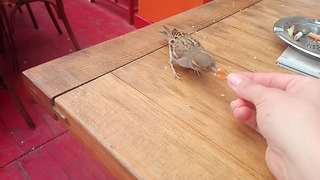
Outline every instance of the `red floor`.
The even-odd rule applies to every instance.
[[[13,76],[10,56],[4,39],[4,46],[5,50],[1,54],[1,60],[0,65],[5,67],[11,83],[36,125],[37,130],[30,130],[11,99],[6,89],[0,85],[0,179],[30,179],[34,180],[53,179],[74,179],[78,180],[85,179],[114,179],[108,171],[61,125],[44,112],[41,107],[32,100],[27,93],[21,80],[21,74]],[[49,16],[44,7],[43,3],[35,3],[31,5],[40,29],[34,29],[31,21],[26,9],[23,7],[23,13],[17,13],[16,18],[16,29],[14,35],[14,40],[18,55],[20,70],[21,71],[62,56],[74,52],[74,48],[65,30],[63,23],[59,22],[60,26],[63,31],[62,35],[58,34]],[[105,0],[97,0],[93,5],[86,0],[80,0],[74,1],[68,0],[64,0],[65,10],[74,33],[82,49],[118,36],[136,29],[127,23],[127,14],[123,11],[114,7]],[[10,7],[5,8],[10,12]]]

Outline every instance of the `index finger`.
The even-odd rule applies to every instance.
[[[236,73],[241,75],[248,79],[252,80],[254,82],[266,87],[275,88],[283,90],[287,90],[291,88],[292,86],[306,77],[298,75],[294,75],[281,73],[262,73],[242,72],[236,72]]]

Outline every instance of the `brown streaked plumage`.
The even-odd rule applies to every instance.
[[[170,56],[169,63],[175,77],[180,79],[179,74],[175,70],[173,66],[173,61],[179,65],[186,68],[191,68],[199,74],[201,72],[211,71],[218,72],[215,66],[215,62],[212,56],[206,52],[200,42],[194,38],[190,35],[174,28],[171,32],[166,26],[163,26],[165,32],[159,32],[167,38],[169,47],[169,54]]]

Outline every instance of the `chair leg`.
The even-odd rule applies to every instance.
[[[23,2],[19,2],[21,3],[17,3],[12,10],[10,17],[11,23],[12,34],[13,32],[14,34],[15,26],[15,15],[17,10],[21,9],[20,7],[25,4],[26,4],[27,9],[32,21],[35,28],[36,29],[38,29],[38,25],[33,14],[33,12],[29,3]]]
[[[59,34],[62,34],[62,31],[54,15],[49,3],[48,2],[44,2],[48,12],[57,30]]]
[[[3,38],[3,34],[2,29],[3,29],[1,24],[0,29],[0,52],[3,52],[4,50]],[[2,20],[1,23],[2,25]]]
[[[29,3],[27,3],[26,6],[30,16],[32,20],[33,24],[36,30],[37,28],[38,30],[38,25],[33,14],[33,12]]]
[[[19,6],[19,12],[22,13],[24,12],[22,10]],[[12,5],[10,4],[7,5],[10,7],[12,7]],[[16,4],[17,4],[17,3],[16,2]]]
[[[7,16],[6,13],[4,5],[0,5],[0,11],[3,28],[5,35],[7,38],[8,43],[10,51],[12,58],[14,70],[14,74],[17,75],[19,71],[18,65],[18,61],[16,52],[12,35],[11,30],[9,25],[9,21]]]
[[[30,129],[34,130],[36,127],[33,121],[28,113],[22,104],[19,98],[15,92],[14,91],[9,82],[7,82],[6,78],[2,76],[1,76],[0,77],[1,78],[4,85],[7,89],[9,93],[9,94],[13,100],[19,111],[23,117]]]
[[[59,13],[64,24],[71,40],[74,46],[77,51],[80,50],[80,47],[74,35],[70,25],[67,19],[66,14],[65,14],[63,5],[62,0],[56,0],[56,4],[59,11]]]
[[[21,114],[25,120],[30,129],[34,130],[35,128],[36,130],[36,127],[33,121],[28,113],[22,104],[18,96],[17,95],[10,86],[9,84],[6,84],[6,86],[10,95],[14,101],[14,102],[18,109]]]

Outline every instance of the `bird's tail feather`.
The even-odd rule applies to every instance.
[[[172,32],[165,26],[163,26],[164,31],[161,31],[160,34],[164,35],[167,39],[171,39],[172,37]]]

